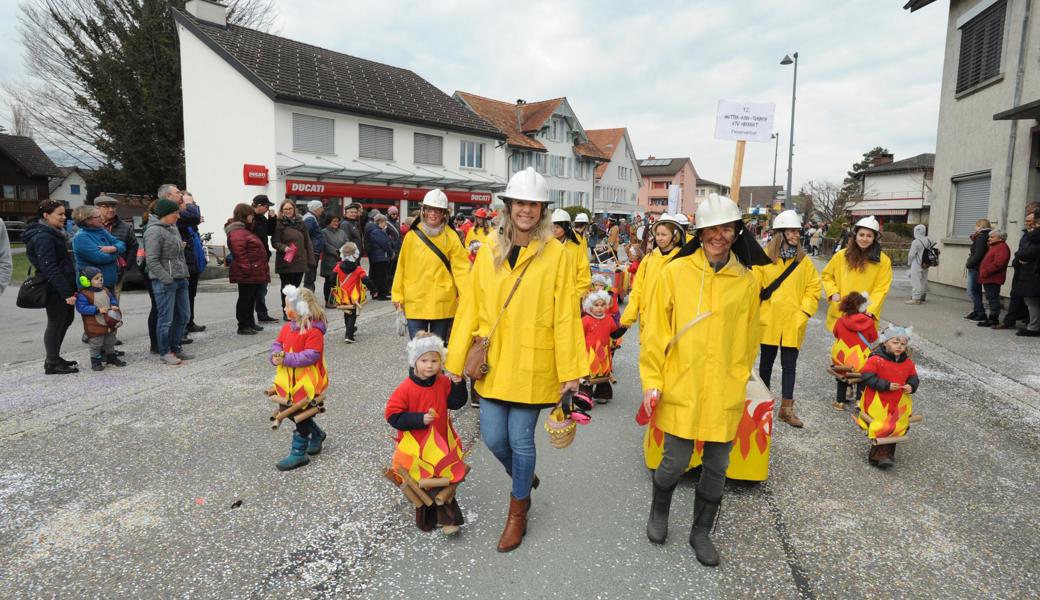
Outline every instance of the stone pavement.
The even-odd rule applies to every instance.
[[[651,493],[634,414],[638,401],[637,332],[631,331],[618,355],[616,401],[596,409],[570,449],[554,450],[539,429],[539,477],[528,535],[520,549],[505,555],[493,551],[508,505],[508,479],[476,437],[477,411],[468,407],[455,414],[463,438],[474,446],[472,474],[458,494],[468,522],[456,539],[416,531],[410,504],[379,475],[392,450],[391,430],[381,418],[386,397],[405,374],[403,340],[395,335],[389,303],[372,303],[362,316],[358,345],[342,344],[342,321],[334,320],[327,341],[331,381],[329,412],[318,420],[330,434],[324,453],[296,472],[278,473],[272,463],[286,453],[290,431],[270,432],[267,419],[272,405],[259,394],[273,374],[264,357],[274,330],[255,337],[235,336],[231,288],[213,282],[200,295],[200,321],[210,326],[190,349],[200,358],[178,367],[159,367],[133,321],[124,333],[130,367],[61,377],[42,376],[40,330],[27,325],[40,311],[15,310],[11,292],[0,297],[0,371],[6,383],[0,395],[0,597],[33,597],[412,598],[434,594],[462,598],[670,598],[925,597],[1021,598],[1035,595],[1036,556],[1040,555],[1040,480],[1037,393],[1029,363],[1036,365],[1036,340],[975,328],[961,318],[967,301],[931,297],[925,306],[906,306],[905,272],[898,272],[883,318],[916,326],[915,355],[922,381],[914,409],[926,418],[899,447],[895,469],[881,472],[866,463],[867,441],[850,417],[829,407],[834,385],[824,372],[831,341],[820,310],[812,321],[799,365],[798,412],[807,425],[802,431],[776,424],[769,482],[756,485],[729,483],[716,538],[724,561],[718,570],[700,567],[687,543],[696,475],[683,479],[673,506],[669,541],[660,547],[649,544],[643,532]],[[82,361],[86,348],[70,335],[71,356]]]

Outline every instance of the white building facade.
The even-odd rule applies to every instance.
[[[894,162],[891,155],[883,155],[876,157],[873,165],[859,173],[861,185],[860,199],[847,208],[854,219],[870,215],[874,216],[884,223],[888,222],[917,224],[929,222],[930,201],[933,187],[934,154],[923,154]]]
[[[496,146],[503,145],[504,136],[411,71],[367,61],[221,22],[224,7],[200,0],[193,0],[183,12],[174,10],[180,44],[185,141],[186,185],[202,207],[215,238],[223,240],[222,224],[237,203],[249,203],[256,194],[265,194],[276,204],[291,198],[302,208],[308,200],[321,199],[328,213],[340,214],[350,202],[360,202],[366,210],[398,206],[404,216],[416,208],[428,189],[443,188],[456,211],[491,204],[493,193],[505,188],[505,160],[493,160]]]
[[[57,167],[62,176],[50,179],[50,199],[67,203],[68,207],[73,209],[86,203],[87,195],[87,182],[77,167]]]
[[[609,162],[598,165],[595,171],[595,187],[592,212],[619,215],[631,216],[641,211],[638,202],[639,193],[642,182],[639,166],[627,128],[611,129],[588,130],[587,133],[593,144],[611,158]]]

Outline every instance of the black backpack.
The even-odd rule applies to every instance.
[[[940,251],[934,244],[930,244],[924,248],[921,259],[922,266],[926,268],[939,265],[939,259]]]

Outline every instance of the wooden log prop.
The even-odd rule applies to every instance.
[[[390,469],[388,468],[384,470],[384,477],[401,491],[408,500],[412,503],[415,508],[419,508],[424,505],[421,499],[409,488],[401,477]]]
[[[908,419],[909,424],[910,423],[918,423],[923,422],[923,416],[921,415],[911,415]]]
[[[305,402],[298,402],[300,403],[292,404],[283,410],[272,415],[270,419],[273,422],[271,426],[272,430],[277,430],[279,427],[282,421],[308,406],[309,403]]]
[[[893,436],[889,437],[883,437],[872,440],[872,445],[881,445],[894,444],[908,440],[907,436]]]
[[[471,469],[469,465],[466,465],[463,478],[459,481],[448,485],[441,490],[434,498],[435,502],[438,506],[442,506],[451,502],[454,498],[459,484],[463,482]]]
[[[294,422],[299,423],[308,419],[312,417],[317,414],[325,411],[323,404],[318,406],[314,406],[293,416],[292,418]]]
[[[434,478],[423,478],[417,481],[420,488],[425,489],[441,488],[450,485],[451,481],[447,478],[439,477]]]
[[[853,368],[843,365],[834,365],[827,368],[827,372],[834,377],[842,382],[855,384],[860,382],[862,378],[862,374],[851,369]]]
[[[404,483],[422,502],[425,506],[432,506],[434,502],[432,498],[427,494],[403,467],[398,466],[396,469],[397,474],[400,475]]]
[[[263,392],[266,396],[273,397],[277,395],[277,394],[276,390],[274,386],[271,386],[263,391]]]

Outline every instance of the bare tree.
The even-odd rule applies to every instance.
[[[98,38],[104,40],[109,48],[120,48],[122,30],[93,31],[94,37],[84,32],[97,25],[99,15],[105,13],[125,23],[131,19],[132,7],[142,6],[147,0],[27,0],[20,6],[19,27],[27,77],[21,80],[4,82],[0,85],[10,98],[10,104],[31,117],[36,135],[51,146],[59,149],[84,166],[94,166],[113,162],[98,147],[99,136],[103,134],[80,75],[82,51],[99,52]],[[228,22],[254,29],[269,30],[274,21],[273,0],[230,0],[228,12]],[[183,9],[186,0],[167,0],[164,6]]]
[[[810,180],[802,187],[802,195],[807,196],[815,215],[820,219],[827,222],[831,222],[844,215],[846,207],[853,199],[849,196],[843,194],[841,186],[824,178],[823,180]]]
[[[18,136],[33,137],[33,133],[29,115],[22,106],[16,104],[12,106],[12,134]]]

